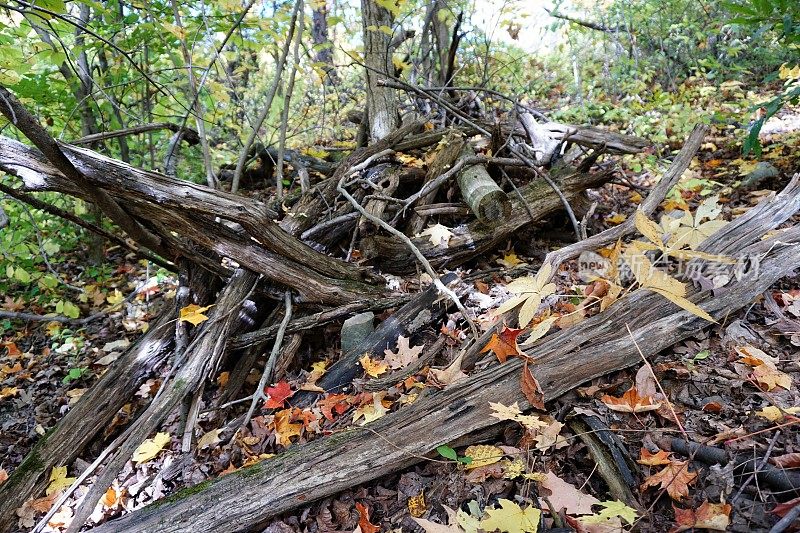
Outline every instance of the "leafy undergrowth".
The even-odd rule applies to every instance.
[[[415,467],[339,494],[273,520],[265,531],[482,531],[536,532],[544,525],[586,531],[680,531],[695,528],[718,530],[757,530],[770,527],[800,494],[786,493],[734,468],[749,455],[762,470],[767,465],[789,471],[800,468],[797,428],[800,330],[800,277],[781,280],[752,305],[655,356],[640,367],[600,377],[545,406],[533,376],[522,382],[526,397],[541,410],[523,413],[517,404],[491,403],[492,416],[502,422],[494,438],[465,447],[443,446]],[[791,131],[766,138],[761,162],[743,159],[732,130],[723,124],[710,136],[680,182],[651,220],[635,209],[654,179],[662,174],[666,163],[654,152],[624,159],[618,173],[620,181],[590,193],[599,206],[590,222],[594,233],[633,217],[640,237],[595,251],[554,271],[541,261],[549,250],[563,245],[555,232],[544,241],[533,229],[522,232],[501,251],[461,268],[460,296],[482,330],[497,327],[476,370],[518,357],[535,366],[536,340],[557,329],[566,329],[600,312],[614,313],[614,302],[637,290],[650,290],[703,318],[711,318],[684,297],[691,283],[722,293],[738,272],[731,258],[709,257],[695,249],[703,240],[779,188],[796,165],[799,138]],[[298,391],[321,391],[316,383],[342,351],[336,343],[341,324],[324,326],[302,342],[280,380],[266,387],[267,400],[246,428],[234,424],[249,402],[233,402],[224,409],[201,410],[192,454],[181,454],[180,414],[173,413],[158,433],[141,445],[92,515],[94,524],[148,504],[176,490],[274,457],[288,448],[376,420],[417,400],[426,388],[443,388],[468,376],[461,371],[457,348],[468,333],[457,329],[459,315],[449,316],[432,330],[409,339],[403,337],[380,358],[362,357],[363,374],[350,393],[326,393],[309,409],[292,405]],[[113,257],[116,270],[100,285],[61,271],[63,281],[83,290],[76,304],[82,317],[105,311],[107,316],[79,328],[54,323],[30,324],[7,331],[0,354],[0,393],[2,421],[0,480],[118,356],[146,328],[160,306],[174,297],[174,280],[123,257]],[[20,529],[30,528],[87,464],[54,468],[46,495],[18,509]],[[160,368],[135,394],[106,430],[107,443],[156,395],[168,368]],[[445,347],[434,359],[380,391],[370,390],[368,383],[415,365],[440,334],[446,337]],[[736,458],[727,465],[716,464],[697,451],[683,453],[672,439],[724,449]],[[681,263],[696,258],[720,264],[717,276],[681,276]],[[231,368],[223,368],[203,398],[203,406],[218,405],[227,388]],[[46,529],[61,530],[69,524],[75,502],[86,491],[83,485],[51,519]],[[424,276],[389,279],[396,291],[413,293],[431,281]],[[451,230],[445,218],[424,233],[437,246],[447,246]],[[7,295],[2,309],[41,312],[22,295]],[[196,326],[205,320],[204,308],[183,308],[180,319]],[[253,369],[240,396],[253,392],[260,374]],[[753,176],[766,162],[776,171]],[[610,483],[608,471],[617,471],[619,484]],[[268,354],[263,354],[253,368],[263,368]]]

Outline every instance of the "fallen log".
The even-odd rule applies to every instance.
[[[528,404],[518,382],[522,363],[517,360],[485,369],[442,391],[432,392],[403,409],[386,416],[365,428],[354,428],[289,450],[278,457],[181,491],[172,496],[94,529],[98,532],[243,531],[262,527],[272,516],[388,474],[420,461],[432,449],[494,424],[488,402]],[[660,295],[639,289],[616,303],[610,309],[568,329],[543,338],[528,351],[537,359],[532,369],[548,401],[593,378],[641,362],[639,350],[648,357],[688,337],[708,324],[705,320],[680,309]],[[763,241],[761,237],[800,210],[799,174],[782,194],[750,211],[713,236],[700,248],[704,251],[759,259],[758,275],[734,279],[723,294],[715,295],[710,291],[693,294],[690,299],[718,320],[743,307],[779,279],[793,271],[800,258],[800,226],[795,226]]]
[[[543,218],[563,208],[562,202],[550,186],[542,180],[538,180],[520,189],[525,202],[515,195],[510,195],[511,211],[509,216],[497,224],[490,226],[477,221],[454,228],[448,246],[433,245],[428,238],[423,236],[412,239],[414,243],[435,268],[443,267],[452,268],[495,247],[524,225]],[[407,253],[407,246],[396,238],[377,235],[362,239],[360,249],[364,258],[372,260],[379,268],[392,273],[407,273],[415,270],[416,264],[414,257]],[[583,173],[574,173],[555,181],[568,200],[575,199],[587,189],[602,184],[610,179],[610,174],[602,172],[597,174]],[[525,207],[524,202],[530,206],[533,218]]]
[[[511,211],[511,204],[507,195],[495,182],[488,173],[485,167],[481,165],[473,165],[465,168],[459,175],[457,181],[462,197],[480,222],[494,225],[507,218]],[[468,145],[462,150],[461,157],[467,157],[475,156],[474,150]]]

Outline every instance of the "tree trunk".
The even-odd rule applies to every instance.
[[[379,86],[377,82],[393,72],[391,41],[390,31],[393,22],[391,13],[373,0],[362,0],[365,74],[366,74],[368,118],[370,140],[374,142],[385,137],[399,126],[398,104],[395,89]]]
[[[331,86],[336,85],[339,81],[334,64],[332,44],[329,38],[327,17],[328,13],[327,0],[318,0],[316,3],[312,13],[312,38],[316,52],[315,57],[316,61],[321,64],[320,68],[324,71],[323,84]]]

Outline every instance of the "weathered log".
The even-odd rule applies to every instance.
[[[508,217],[511,211],[511,204],[507,195],[496,183],[491,177],[484,166],[480,165],[467,166],[459,175],[457,181],[462,197],[480,222],[493,225]],[[461,152],[461,157],[469,158],[475,155],[474,150],[467,144]]]
[[[96,528],[97,533],[125,530],[133,532],[204,531],[244,531],[263,526],[270,517],[361,483],[381,477],[415,463],[437,446],[451,442],[464,435],[493,425],[488,402],[528,404],[519,386],[520,360],[488,368],[440,392],[433,392],[410,405],[377,421],[367,429],[356,428],[291,449],[275,458],[184,490],[157,503]],[[675,305],[659,295],[640,289],[617,303],[610,310],[541,340],[529,351],[537,358],[533,371],[548,401],[593,378],[640,362],[639,348],[647,357],[688,337],[709,323]],[[757,278],[733,281],[724,294],[716,296],[707,291],[690,298],[718,320],[745,305],[780,278],[791,272],[800,259],[800,247],[778,244],[800,238],[800,227],[796,226],[781,235],[754,244],[749,232],[766,233],[797,211],[797,190],[793,198],[780,198],[781,208],[773,218],[755,216],[722,239],[714,238],[719,251],[729,254],[759,254],[762,259]],[[771,214],[762,208],[760,214]]]
[[[124,208],[150,227],[163,225],[159,233],[165,241],[179,248],[171,250],[173,256],[187,255],[197,262],[204,262],[186,241],[233,260],[277,282],[294,288],[310,301],[333,304],[357,300],[365,294],[379,294],[380,288],[367,282],[375,277],[365,270],[321,254],[282,231],[272,219],[273,213],[259,202],[163,175],[138,169],[88,150],[60,144],[62,151],[93,186],[103,188],[112,196],[124,202]],[[16,141],[0,136],[0,168],[21,177],[27,190],[54,190],[82,197],[87,194],[74,186],[38,152]],[[215,217],[240,224],[245,231],[238,233],[224,224],[216,222]],[[171,230],[181,232],[181,237],[172,237]]]
[[[349,385],[357,374],[364,370],[358,365],[358,361],[365,353],[373,356],[383,354],[384,350],[393,347],[400,335],[411,336],[429,325],[445,311],[450,302],[445,296],[441,295],[435,285],[431,284],[427,289],[414,296],[411,300],[381,323],[373,333],[333,364],[316,384],[327,392],[338,391]],[[296,405],[305,405],[316,397],[316,393],[301,393],[294,396]],[[442,277],[441,282],[446,285],[456,280],[456,274],[449,273]]]
[[[137,390],[154,368],[164,361],[171,349],[175,330],[170,324],[174,309],[167,309],[159,320],[109,368],[96,384],[90,388],[51,431],[40,439],[18,467],[11,474],[8,480],[0,485],[0,531],[6,532],[15,529],[16,521],[15,511],[27,500],[41,492],[48,483],[48,477],[53,466],[61,466],[71,462],[91,440],[108,428],[110,422],[122,406],[129,401],[133,391]]]
[[[434,245],[424,237],[418,237],[412,240],[434,267],[454,267],[493,248],[523,226],[533,221],[539,220],[561,209],[563,204],[549,185],[542,181],[538,180],[520,189],[521,193],[530,207],[534,216],[533,220],[517,196],[511,195],[511,212],[508,218],[494,226],[489,226],[477,221],[451,229],[453,234],[447,247]],[[372,260],[384,271],[395,273],[406,273],[414,270],[415,266],[414,258],[405,252],[405,245],[395,238],[383,236],[369,236],[361,241],[360,248],[364,257]],[[575,199],[588,188],[602,184],[610,179],[610,175],[606,173],[582,173],[568,175],[556,182],[567,199]]]

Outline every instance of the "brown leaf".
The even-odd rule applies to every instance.
[[[688,495],[688,485],[694,482],[697,473],[688,471],[688,461],[671,461],[664,469],[657,473],[648,477],[641,486],[642,491],[651,486],[656,486],[660,485],[660,489],[665,489],[672,499],[679,501]]]
[[[523,329],[515,329],[504,326],[500,333],[496,333],[492,335],[491,339],[481,351],[483,353],[493,351],[500,362],[505,363],[509,356],[517,356],[522,355],[517,344],[517,337],[522,333]]]
[[[622,397],[613,397],[609,395],[605,395],[600,399],[608,408],[615,411],[631,413],[638,413],[656,410],[661,406],[661,402],[653,402],[652,397],[641,397],[638,392],[635,386],[624,393]]]
[[[567,514],[593,514],[592,505],[599,504],[600,500],[591,495],[580,492],[576,487],[564,481],[552,472],[548,470],[545,480],[540,483],[540,487],[550,492],[548,498],[557,512],[566,509]]]
[[[528,366],[528,361],[526,360],[522,371],[521,380],[521,390],[529,402],[533,407],[542,411],[545,411],[544,400],[544,395],[538,382],[532,373]]]
[[[770,460],[771,463],[781,468],[796,468],[800,467],[800,453],[796,452],[773,457]]]
[[[670,531],[674,533],[695,528],[716,531],[726,531],[730,523],[730,514],[732,507],[730,504],[719,504],[711,503],[706,500],[695,510],[678,508],[673,505],[676,517],[676,527]]]
[[[373,524],[369,521],[369,510],[366,506],[361,503],[357,502],[356,504],[356,508],[359,514],[359,521],[358,523],[362,533],[376,533],[380,531],[380,527]]]
[[[780,517],[784,516],[792,509],[800,504],[800,497],[798,497],[786,502],[776,505],[771,512],[776,515]]]

